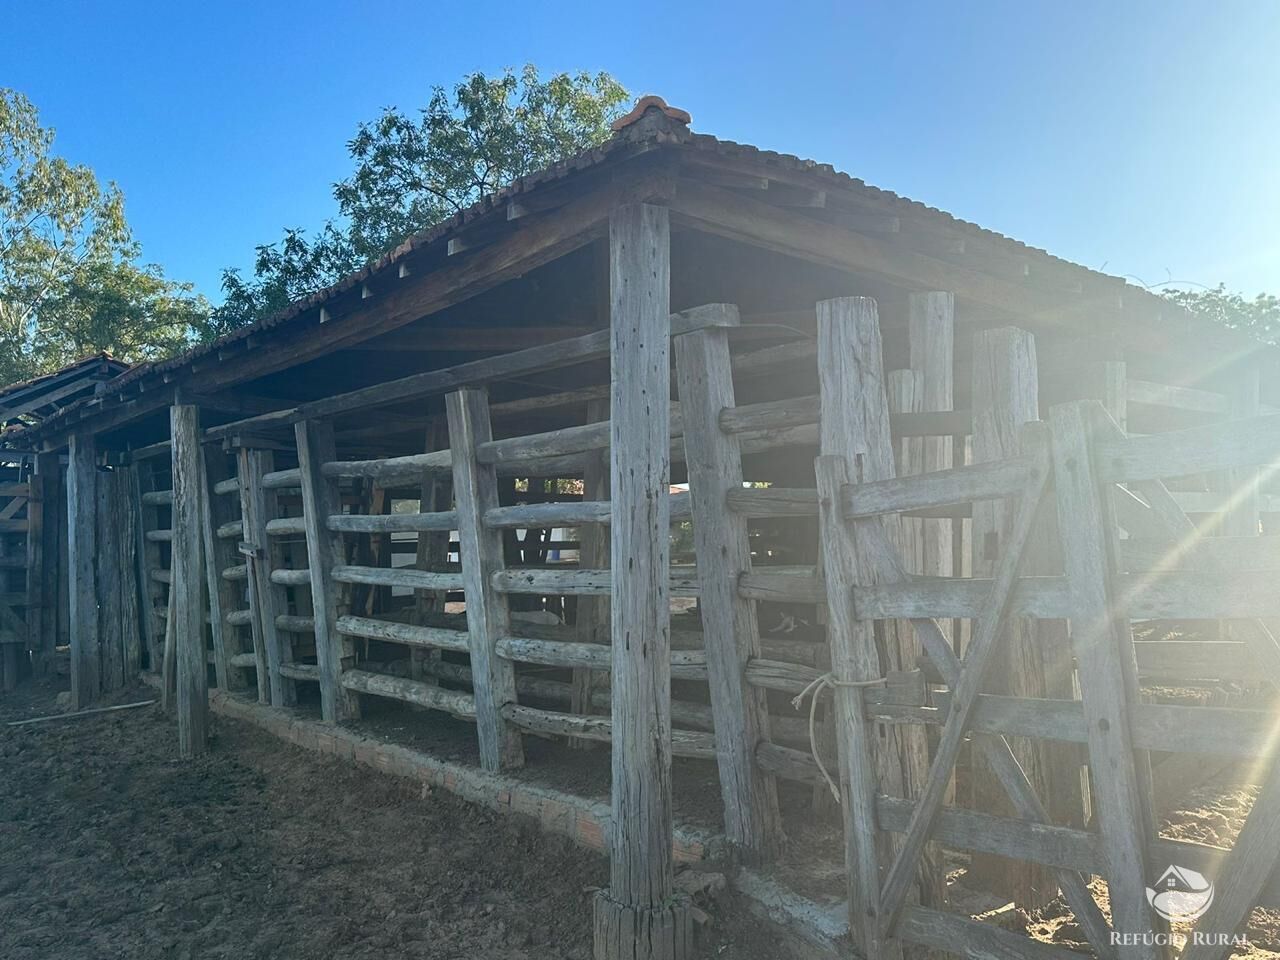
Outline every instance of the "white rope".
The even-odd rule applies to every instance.
[[[794,709],[800,709],[806,697],[810,697],[809,724],[809,736],[811,753],[837,804],[841,803],[840,791],[829,774],[821,758],[816,741],[815,721],[818,698],[824,689],[849,688],[862,688],[882,685],[887,682],[887,678],[880,678],[864,681],[839,681],[832,672],[828,672],[817,677],[806,686],[791,702]]]

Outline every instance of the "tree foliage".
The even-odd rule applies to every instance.
[[[1269,344],[1280,344],[1280,297],[1262,292],[1251,299],[1227,290],[1224,283],[1215,287],[1192,290],[1178,289],[1166,289],[1161,292],[1164,297],[1219,326],[1244,331]]]
[[[516,179],[606,140],[610,122],[620,114],[629,94],[609,74],[559,73],[542,80],[533,64],[518,72],[509,69],[493,77],[478,72],[466,77],[449,91],[435,86],[427,105],[413,114],[387,107],[377,119],[361,124],[348,144],[355,171],[333,187],[339,214],[311,238],[291,228],[278,243],[258,248],[252,278],[230,269],[223,274],[224,305],[215,312],[210,332],[218,334],[251,323],[331,283],[392,249],[412,234],[437,222]]]
[[[125,360],[147,359],[180,349],[206,321],[208,309],[203,299],[192,295],[189,286],[166,280],[158,267],[138,264],[139,250],[125,220],[123,195],[115,184],[100,185],[92,170],[53,154],[54,130],[41,126],[35,105],[18,91],[0,88],[0,384],[56,369],[89,353],[106,350]]]

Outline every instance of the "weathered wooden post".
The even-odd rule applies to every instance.
[[[594,948],[596,960],[677,960],[688,953],[691,938],[689,907],[673,897],[671,779],[669,547],[670,367],[670,258],[668,210],[648,204],[632,204],[616,208],[610,216],[611,358],[611,482],[613,523],[611,531],[612,755],[610,888],[596,895],[594,907]]]
[[[975,463],[1013,458],[1021,452],[1020,432],[1024,423],[1039,420],[1037,359],[1034,336],[1023,329],[1006,327],[981,331],[974,336],[972,361],[973,459]],[[988,673],[987,692],[1018,697],[1073,699],[1073,671],[1064,622],[1012,618],[1000,646],[1005,653]],[[1074,823],[1082,823],[1079,766],[1073,759],[1075,751],[1059,749],[1047,741],[1017,740],[1011,747],[1031,783],[1055,816]],[[974,878],[1025,907],[1040,908],[1057,895],[1057,882],[1050,868],[1024,861],[1015,861],[989,854],[979,854],[974,857]],[[973,503],[973,577],[992,577],[1002,554],[1012,503],[987,500]],[[974,807],[984,811],[1010,813],[1005,794],[994,773],[975,757]],[[1056,546],[1043,536],[1022,563],[1023,575],[1059,573]],[[1041,528],[1051,534],[1052,522]]]
[[[581,642],[601,644],[608,641],[609,605],[605,597],[580,597],[577,601],[575,630]],[[579,530],[579,565],[584,569],[603,569],[608,567],[610,553],[608,524],[584,524]],[[607,451],[595,451],[587,455],[583,473],[583,501],[609,501],[609,467]],[[598,712],[593,706],[597,688],[606,685],[608,674],[579,667],[572,673],[571,713],[590,714]],[[586,406],[586,422],[591,423],[606,420],[610,415],[608,398],[589,400]],[[572,748],[585,750],[598,745],[589,740],[577,738],[569,741]]]
[[[73,434],[69,441],[67,480],[68,579],[70,604],[71,688],[73,710],[83,709],[98,696],[100,681],[97,595],[95,575],[96,541],[96,444],[90,434]]]
[[[844,457],[852,483],[893,478],[895,469],[877,303],[871,298],[851,297],[819,302],[817,306],[820,397],[820,447],[822,455]],[[918,727],[886,725],[879,728],[873,753],[880,793],[910,799],[919,795],[929,774],[929,751],[925,732]],[[911,628],[903,622],[884,624],[883,658],[878,666],[884,671],[914,669],[920,652]],[[942,870],[933,847],[927,849],[916,874],[921,884],[920,900],[929,906],[944,901]],[[879,842],[881,863],[886,867],[897,841],[886,835]],[[828,585],[828,608],[833,619],[847,598],[833,595]],[[893,543],[899,537],[898,523],[888,518],[883,522]],[[846,701],[845,711],[854,709],[854,697],[841,689],[836,702]],[[851,725],[837,722],[838,732],[853,733]],[[833,666],[839,652],[832,636]],[[846,813],[846,832],[856,829]],[[865,559],[861,567],[869,571],[875,568]],[[862,634],[847,642],[864,643]],[[841,754],[848,754],[848,743],[841,745]]]
[[[61,508],[58,499],[59,458],[57,453],[37,453],[34,473],[30,476],[31,494],[28,509],[29,521],[27,551],[29,597],[31,604],[28,613],[33,670],[38,677],[47,675],[52,666],[56,644],[57,548],[56,537],[58,528],[57,515]]]
[[[314,627],[323,718],[331,723],[360,717],[359,695],[342,687],[342,671],[355,663],[354,644],[338,630],[337,621],[345,611],[345,590],[340,594],[332,575],[334,567],[345,563],[342,535],[329,529],[328,517],[341,513],[341,499],[337,480],[324,476],[323,465],[337,459],[332,422],[309,420],[294,425],[302,489],[303,508],[311,586]]]
[[[176,695],[180,757],[189,760],[207,750],[208,708],[204,589],[204,547],[202,527],[205,475],[200,441],[198,408],[189,404],[174,404],[170,410],[173,470],[172,579],[169,603],[175,610],[175,637],[177,657]]]
[[[424,472],[419,489],[419,513],[443,512],[452,509],[452,482],[449,473],[438,469]],[[421,570],[441,569],[448,560],[451,535],[448,530],[418,532],[415,555],[416,567]],[[420,590],[415,592],[415,606],[416,622],[422,624],[428,623],[432,615],[443,614],[446,608],[447,591]],[[435,683],[436,679],[424,668],[427,662],[439,660],[439,650],[410,647],[411,679]],[[445,450],[449,447],[447,419],[434,415],[427,424],[425,452]]]
[[[1153,879],[1146,868],[1146,849],[1156,836],[1149,786],[1139,774],[1130,733],[1130,705],[1140,702],[1134,649],[1122,599],[1117,595],[1115,545],[1109,541],[1116,528],[1111,500],[1097,476],[1093,442],[1102,412],[1094,401],[1059,405],[1050,410],[1055,488],[1066,578],[1069,584],[1071,609],[1070,640],[1077,661],[1081,696],[1088,734],[1091,797],[1109,868],[1107,876],[1114,930],[1135,937],[1118,945],[1117,956],[1153,960],[1164,951],[1144,935],[1153,932],[1154,915],[1148,908],[1144,886]]]
[[[509,610],[506,596],[493,589],[492,576],[504,567],[502,532],[483,523],[485,512],[499,505],[498,485],[495,466],[478,463],[476,446],[492,439],[487,392],[479,389],[465,389],[446,396],[453,478],[476,711],[476,720],[482,767],[492,770],[523,765],[523,747],[519,731],[500,715],[503,705],[517,702],[513,664],[496,653],[495,644],[509,630]]]
[[[264,486],[264,477],[274,469],[273,451],[241,447],[237,453],[237,472],[241,481],[242,548],[246,567],[252,636],[255,648],[258,701],[279,706],[286,705],[285,681],[281,673],[281,643],[275,619],[277,613],[276,586],[271,583],[271,551],[266,526],[275,513],[275,493]]]
[[[760,642],[755,602],[738,595],[738,578],[752,568],[746,518],[729,510],[726,497],[744,484],[739,440],[720,429],[720,412],[735,405],[727,327],[738,324],[738,309],[723,304],[725,326],[702,329],[676,338],[677,367],[700,591],[700,605],[717,747],[716,751],[727,836],[747,861],[764,862],[780,853],[784,840],[774,781],[754,760],[757,745],[771,739],[765,691],[747,684],[745,670],[748,659],[759,656]]]

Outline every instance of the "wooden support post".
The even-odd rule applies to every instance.
[[[452,481],[448,473],[438,470],[424,472],[420,487],[419,510],[422,514],[447,511],[452,507]],[[416,567],[422,570],[437,568],[448,561],[451,533],[446,530],[419,532],[416,551]],[[425,624],[431,615],[445,613],[448,591],[415,591],[416,623]],[[447,420],[437,416],[431,418],[426,433],[425,451],[430,452],[448,449],[449,445]],[[410,648],[412,679],[425,681],[430,675],[423,669],[426,659],[439,659],[439,651],[417,647]]]
[[[1037,359],[1033,334],[1019,328],[1008,327],[979,331],[974,337],[972,356],[971,403],[973,414],[972,456],[975,464],[1019,456],[1023,424],[1039,420]],[[1012,618],[1000,643],[1002,653],[989,672],[985,692],[1016,697],[1074,699],[1073,669],[1064,622]],[[1048,741],[1012,740],[1012,749],[1038,796],[1043,798],[1055,818],[1082,824],[1080,772],[1074,748],[1061,749]],[[979,883],[1029,909],[1042,907],[1057,895],[1058,885],[1052,870],[1044,866],[987,854],[974,854],[972,873]],[[993,577],[1004,551],[1013,501],[987,501],[973,503],[973,577]],[[979,757],[974,759],[973,808],[1009,816],[1012,812],[998,777]],[[1047,516],[1022,565],[1023,575],[1060,573],[1053,523]]]
[[[216,673],[219,687],[228,690],[244,690],[249,684],[247,669],[230,666],[230,658],[241,650],[236,628],[227,622],[227,615],[243,606],[246,588],[237,581],[230,581],[222,575],[224,570],[248,561],[236,549],[237,541],[218,537],[216,532],[220,526],[235,520],[239,512],[230,496],[215,494],[217,483],[232,479],[236,476],[227,454],[218,448],[210,448],[205,451],[206,467],[206,520],[205,525],[207,576],[209,586]],[[245,540],[242,523],[241,541]]]
[[[335,722],[358,718],[360,714],[359,695],[344,688],[341,683],[341,672],[355,665],[355,651],[352,641],[338,632],[337,621],[346,611],[347,590],[339,589],[332,577],[332,569],[345,563],[342,535],[328,529],[328,517],[342,512],[338,482],[323,475],[322,464],[337,460],[332,423],[312,420],[295,424],[295,432],[302,487],[303,509],[311,587],[311,595],[323,717],[326,721]]]
[[[67,480],[68,544],[71,653],[71,689],[73,710],[84,709],[97,698],[100,686],[97,593],[95,577],[96,541],[96,451],[94,438],[88,434],[73,434],[69,441]]]
[[[877,305],[873,299],[852,297],[823,301],[818,304],[818,358],[820,393],[820,447],[823,455],[843,457],[854,483],[893,478],[895,470]],[[919,797],[929,773],[928,739],[922,728],[903,725],[878,726],[873,755],[880,793],[907,799]],[[908,623],[884,623],[884,658],[878,665],[883,672],[914,669],[920,654],[918,642]],[[921,903],[932,906],[945,902],[943,870],[933,845],[926,849],[916,875]],[[886,869],[900,840],[884,836],[880,841],[880,862]],[[882,521],[892,543],[899,543],[899,527],[896,517]],[[836,724],[840,736],[853,732],[848,722]],[[846,814],[846,832],[857,829]],[[843,755],[853,748],[846,742],[839,747]],[[833,665],[838,654],[833,645]],[[861,569],[874,570],[868,562]],[[864,642],[864,636],[849,642]],[[852,862],[850,884],[854,882]]]
[[[34,473],[30,476],[31,496],[28,509],[27,569],[29,602],[28,620],[33,671],[37,677],[46,676],[52,668],[56,641],[57,550],[56,538],[57,530],[59,457],[56,453],[41,453],[36,456]]]
[[[186,404],[176,404],[170,408],[173,472],[172,580],[169,603],[176,609],[177,687],[177,708],[180,757],[187,759],[203,754],[207,748],[208,708],[204,589],[204,551],[201,525],[204,508],[205,475],[200,439],[198,407]]]
[[[1123,620],[1123,605],[1114,594],[1116,567],[1112,535],[1115,528],[1111,499],[1096,476],[1092,443],[1097,420],[1104,414],[1095,401],[1060,405],[1050,410],[1056,496],[1065,568],[1071,595],[1071,644],[1076,657],[1085,718],[1087,722],[1091,796],[1108,864],[1107,876],[1114,930],[1138,936],[1117,946],[1118,956],[1155,960],[1162,948],[1142,940],[1155,929],[1144,892],[1150,878],[1145,863],[1146,846],[1156,839],[1149,797],[1139,777],[1129,729],[1129,706],[1140,702],[1135,656],[1128,623]]]
[[[744,671],[749,660],[761,655],[755,602],[738,595],[738,578],[752,568],[746,518],[728,509],[727,496],[743,484],[741,450],[737,439],[719,428],[720,411],[735,406],[727,329],[705,329],[676,338],[676,360],[700,591],[699,599],[716,738],[716,752],[727,836],[749,863],[772,860],[781,850],[784,842],[774,779],[755,762],[756,746],[771,739],[765,691],[747,684]],[[737,309],[725,306],[725,326],[738,324]]]
[[[605,644],[609,642],[609,610],[606,598],[581,597],[577,599],[575,628],[580,642]],[[610,553],[608,524],[586,524],[579,528],[579,565],[584,569],[604,569],[609,567]],[[608,674],[579,667],[572,672],[571,713],[589,715],[597,712],[594,705],[597,689],[608,684]],[[609,501],[609,466],[607,452],[597,451],[587,458],[583,474],[583,501]],[[589,424],[609,419],[609,402],[607,398],[587,401],[585,418]],[[572,748],[586,750],[592,748],[592,741],[582,738],[569,740]],[[607,286],[607,266],[604,271]]]
[[[611,482],[613,526],[611,530],[612,756],[610,888],[597,894],[594,907],[595,960],[680,960],[692,947],[690,908],[673,894],[671,777],[669,545],[670,369],[670,241],[667,209],[634,203],[617,208],[610,215],[611,363]]]
[[[840,685],[834,692],[849,907],[850,932],[864,960],[881,960],[902,955],[900,945],[881,938],[880,866],[892,857],[883,833],[877,831],[875,804],[879,776],[872,746],[876,739],[875,725],[866,719],[863,687],[853,684],[870,684],[883,677],[872,622],[855,618],[852,602],[852,585],[872,579],[851,530],[843,516],[841,490],[851,479],[847,457],[820,456],[815,466],[819,497],[821,544],[827,588],[828,630],[833,674]]]
[[[518,729],[502,718],[502,706],[517,702],[513,664],[495,652],[497,641],[509,631],[509,610],[506,596],[491,587],[493,575],[505,568],[501,531],[487,526],[483,520],[485,512],[500,505],[495,467],[477,462],[476,447],[492,439],[487,392],[477,389],[467,389],[447,395],[446,399],[463,584],[476,709],[477,731],[482,767],[491,770],[523,766],[523,744]]]
[[[263,486],[263,476],[274,469],[274,456],[270,450],[239,448],[237,458],[237,472],[240,478],[240,488],[244,560],[248,569],[248,592],[252,634],[257,664],[258,702],[282,705],[284,701],[283,679],[280,673],[280,642],[275,620],[274,586],[270,581],[271,559],[266,524],[274,514],[275,494]]]
[[[954,296],[946,292],[925,292],[908,295],[909,368],[912,374],[911,406],[902,412],[950,411],[954,409]],[[926,576],[953,576],[952,526],[949,520],[912,518],[903,521],[903,554],[909,571]],[[953,467],[953,437],[905,438],[900,475],[932,472]]]

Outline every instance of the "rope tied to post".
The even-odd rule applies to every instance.
[[[828,672],[815,678],[796,696],[790,702],[795,709],[800,709],[805,699],[810,697],[809,722],[809,738],[811,753],[837,804],[841,803],[840,791],[829,774],[820,755],[816,741],[816,710],[818,699],[824,689],[851,688],[863,688],[882,685],[887,682],[887,678],[883,677],[864,681],[845,681],[837,679],[834,673]]]

